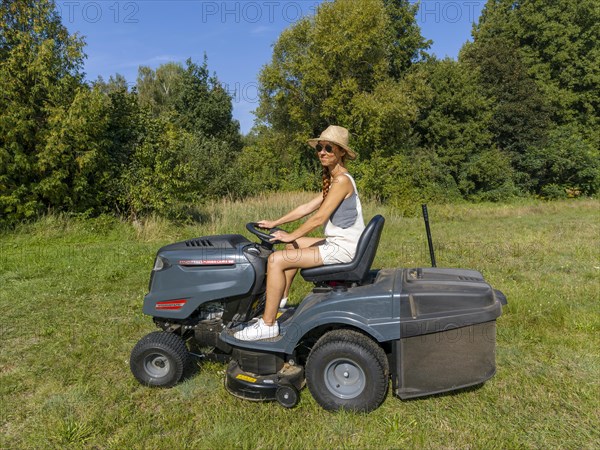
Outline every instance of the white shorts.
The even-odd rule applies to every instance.
[[[327,265],[343,263],[347,263],[352,262],[353,256],[348,250],[337,244],[327,241],[323,244],[318,246],[319,252],[324,265]]]

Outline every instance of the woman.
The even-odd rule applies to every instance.
[[[276,320],[278,308],[284,306],[294,277],[298,269],[315,267],[326,264],[347,263],[353,259],[358,241],[365,227],[360,203],[354,181],[345,167],[345,161],[356,159],[356,154],[348,145],[348,130],[339,126],[329,126],[319,137],[307,141],[316,151],[323,168],[323,193],[313,200],[296,208],[282,217],[274,221],[261,220],[258,226],[270,229],[282,224],[295,221],[316,211],[308,220],[293,232],[277,231],[272,234],[273,240],[287,243],[285,250],[273,252],[268,260],[267,273],[266,305],[263,317],[253,325],[235,333],[237,339],[251,341],[275,337],[279,335],[279,326]],[[325,239],[305,237],[309,232],[325,223]]]

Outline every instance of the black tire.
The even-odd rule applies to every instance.
[[[171,387],[177,384],[190,367],[191,361],[190,355],[184,341],[179,336],[166,332],[152,332],[141,339],[132,350],[130,360],[130,368],[134,376],[141,384],[154,387]]]
[[[315,400],[326,410],[335,411],[342,409],[354,411],[369,412],[377,408],[385,399],[389,383],[389,367],[386,355],[382,348],[370,338],[358,332],[351,330],[334,330],[322,336],[312,349],[307,360],[305,377],[308,387]]]
[[[299,400],[299,393],[297,389],[293,385],[289,384],[285,384],[279,386],[276,391],[276,399],[280,405],[288,409],[293,408],[298,404]]]

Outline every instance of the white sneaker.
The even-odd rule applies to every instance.
[[[241,330],[235,333],[234,336],[236,339],[246,341],[253,341],[265,339],[272,338],[279,336],[279,325],[276,321],[271,327],[265,324],[261,317],[256,323]]]
[[[287,303],[288,299],[288,297],[285,297],[280,300],[279,308],[281,309],[285,307]]]

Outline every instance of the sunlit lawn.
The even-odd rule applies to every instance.
[[[403,402],[390,394],[382,406],[369,415],[324,412],[304,389],[298,406],[290,411],[274,403],[254,403],[231,397],[223,387],[224,366],[213,362],[202,366],[196,375],[170,390],[152,389],[139,385],[129,372],[128,355],[139,338],[155,329],[151,319],[140,312],[155,251],[170,241],[218,233],[245,233],[244,222],[277,216],[309,195],[286,194],[239,203],[224,202],[206,206],[203,224],[179,226],[157,219],[134,225],[103,219],[83,221],[52,217],[0,236],[0,293],[2,346],[0,356],[0,448],[264,448],[415,447],[438,448],[600,448],[599,419],[600,338],[600,201],[578,200],[547,203],[530,200],[514,204],[428,205],[439,266],[481,269],[488,281],[507,295],[509,302],[498,322],[497,375],[479,389]],[[383,214],[387,219],[375,267],[428,266],[429,256],[421,218],[403,216],[373,203],[366,205],[366,215]],[[297,280],[291,299],[297,304],[311,285]]]

